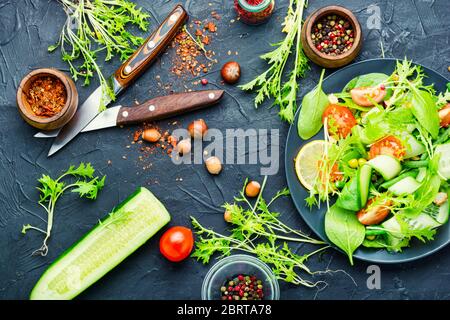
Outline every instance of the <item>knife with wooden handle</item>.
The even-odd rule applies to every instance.
[[[129,125],[134,124],[154,121],[175,116],[192,111],[210,106],[216,103],[222,98],[224,90],[206,90],[175,94],[153,98],[141,104],[130,107],[122,106],[111,107],[101,113],[87,126],[82,130],[83,132],[102,129],[108,127]]]
[[[116,96],[127,87],[137,78],[155,61],[157,56],[163,51],[174,37],[180,28],[188,18],[187,12],[181,5],[177,5],[159,27],[155,32],[153,32],[128,60],[124,62],[109,80],[110,84],[114,91]],[[98,115],[100,106],[109,104],[112,100],[103,93],[103,88],[100,86],[91,94],[83,104],[79,106],[78,110],[72,119],[58,132],[55,140],[48,154],[50,156],[55,153],[67,144],[93,120]]]

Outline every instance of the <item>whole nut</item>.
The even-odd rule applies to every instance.
[[[161,134],[158,130],[154,128],[149,128],[151,129],[145,129],[142,134],[142,139],[149,142],[153,143],[159,141],[160,137],[161,139]]]
[[[224,213],[224,220],[229,223],[233,222],[232,221],[232,213],[230,211],[226,210]]]
[[[196,139],[200,139],[205,135],[208,128],[205,121],[203,119],[199,119],[192,122],[188,125],[188,131],[192,138]]]
[[[246,196],[249,197],[256,197],[259,193],[261,188],[260,184],[256,181],[251,181],[246,185],[245,192]]]
[[[215,156],[212,156],[205,160],[205,164],[207,169],[210,174],[216,175],[220,173],[222,169],[222,164],[219,158]]]
[[[191,141],[188,139],[182,139],[177,145],[176,149],[178,153],[182,155],[189,154],[191,150]]]

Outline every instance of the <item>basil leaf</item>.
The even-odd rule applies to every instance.
[[[419,122],[431,135],[435,140],[439,133],[439,124],[440,122],[438,112],[436,108],[436,104],[432,96],[429,92],[421,90],[414,90],[412,94],[411,107],[414,115]]]
[[[343,90],[343,92],[350,92],[351,89],[362,87],[371,87],[376,86],[386,81],[389,77],[388,75],[381,73],[368,73],[370,74],[361,75],[354,78],[347,83]]]
[[[334,204],[325,215],[325,231],[328,239],[347,254],[352,266],[353,264],[353,253],[363,242],[365,238],[365,228],[358,220],[354,212],[341,208]]]
[[[357,211],[361,209],[360,192],[358,186],[358,174],[356,174],[350,181],[346,183],[339,196],[336,202],[336,206],[348,210]]]
[[[303,139],[306,140],[312,137],[319,132],[322,126],[322,116],[325,109],[329,105],[328,96],[322,91],[322,82],[325,70],[323,70],[317,87],[305,95],[302,101],[302,105],[299,116],[297,126],[299,136]]]

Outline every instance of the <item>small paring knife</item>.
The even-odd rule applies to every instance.
[[[96,116],[81,132],[85,132],[117,126],[121,126],[154,121],[174,116],[210,106],[218,102],[224,94],[224,90],[204,90],[184,93],[180,93],[153,98],[141,104],[129,107],[119,105],[109,108]],[[57,135],[56,131],[53,135],[50,133],[45,133],[41,135],[37,135],[34,137],[43,138],[51,138]]]
[[[162,23],[144,42],[127,61],[125,61],[109,79],[115,95],[117,95],[129,86],[131,82],[135,80],[155,61],[157,57],[167,46],[187,19],[189,15],[181,5],[177,5]],[[57,135],[49,151],[48,156],[51,156],[62,148],[73,139],[99,114],[99,108],[102,104],[106,106],[111,102],[111,99],[103,94],[103,89],[101,86],[94,90],[91,94],[79,108],[73,118],[62,128],[56,132]]]

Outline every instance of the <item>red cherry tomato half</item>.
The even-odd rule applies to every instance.
[[[333,104],[330,104],[325,110],[322,116],[323,123],[327,119],[328,130],[332,136],[344,138],[351,133],[351,129],[357,124],[356,120],[352,112],[347,107]]]
[[[368,107],[372,106],[375,104],[372,102],[379,103],[385,98],[386,94],[386,90],[384,86],[368,87],[362,87],[353,89],[350,91],[352,99],[355,103],[361,106]]]
[[[445,128],[449,126],[450,124],[450,103],[447,103],[444,107],[439,110],[440,126]]]
[[[160,251],[164,257],[173,262],[178,262],[183,260],[187,258],[190,254],[193,248],[194,242],[193,234],[191,229],[184,227],[180,226],[176,226],[167,230],[162,236],[160,240]]]
[[[380,140],[370,146],[369,156],[370,160],[379,155],[389,155],[394,157],[398,159],[402,159],[405,154],[405,148],[400,140],[394,136],[388,136]]]

